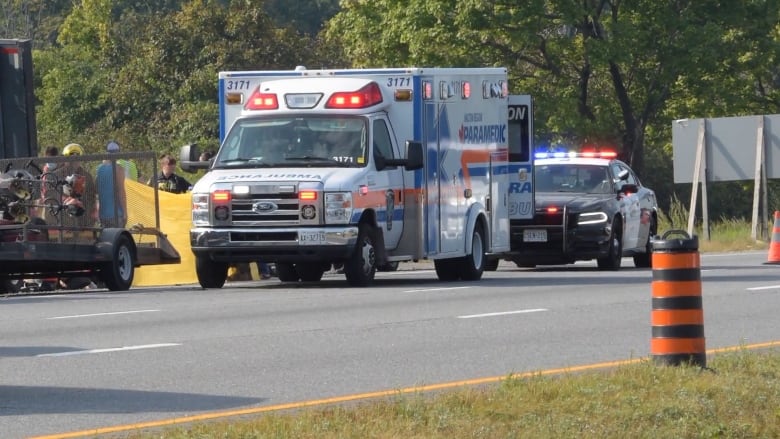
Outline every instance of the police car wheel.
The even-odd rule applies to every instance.
[[[650,268],[652,265],[652,246],[651,239],[655,234],[655,226],[652,222],[649,227],[647,241],[645,247],[645,253],[641,254],[634,255],[633,259],[635,267],[640,268]]]
[[[612,230],[609,240],[609,246],[607,255],[597,259],[597,265],[600,270],[617,270],[621,267],[622,253],[622,232],[620,224],[617,219],[613,221]]]
[[[206,257],[196,256],[196,273],[201,287],[205,289],[214,288],[222,288],[227,278],[228,268],[229,268],[227,263],[213,261]]]
[[[370,229],[367,224],[361,224],[359,228],[357,245],[353,254],[344,264],[344,272],[348,283],[352,286],[367,286],[373,281],[376,271],[376,246]]]

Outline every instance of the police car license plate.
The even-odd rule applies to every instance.
[[[527,229],[523,231],[523,242],[547,242],[547,230],[541,229]]]
[[[325,233],[322,231],[299,231],[299,245],[316,245],[324,243],[325,239]]]

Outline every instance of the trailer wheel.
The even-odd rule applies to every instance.
[[[9,279],[3,280],[0,284],[0,293],[4,293],[15,294],[21,291],[21,290],[24,285],[24,281],[21,279]]]
[[[205,289],[218,289],[223,287],[227,278],[228,267],[228,263],[224,262],[219,262],[213,261],[209,258],[201,256],[196,256],[196,272],[200,286]]]
[[[485,267],[486,262],[484,242],[484,233],[481,225],[477,225],[473,232],[471,254],[464,256],[460,261],[460,275],[461,279],[471,281],[478,280],[482,277]]]
[[[296,270],[294,265],[289,263],[277,263],[276,266],[277,274],[280,281],[285,282],[297,282],[300,278],[300,276]]]
[[[133,281],[135,264],[133,246],[132,241],[126,235],[119,235],[113,243],[111,249],[112,254],[111,261],[104,263],[101,272],[101,278],[109,290],[114,291],[127,291],[131,286]]]
[[[374,278],[376,273],[376,246],[373,237],[367,224],[361,224],[359,228],[357,245],[351,257],[344,263],[344,271],[347,281],[350,285],[359,287],[370,285]]]

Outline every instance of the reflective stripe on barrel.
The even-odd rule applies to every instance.
[[[651,319],[652,329],[651,352],[654,362],[662,364],[675,365],[689,363],[706,367],[706,360],[701,289],[700,262],[697,240],[686,241],[678,240],[667,242],[653,243],[652,266],[652,308]]]

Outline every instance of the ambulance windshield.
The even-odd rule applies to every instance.
[[[367,123],[364,117],[326,116],[276,116],[271,118],[246,118],[237,120],[227,135],[214,162],[214,168],[247,167],[361,167],[366,166],[367,156]]]

